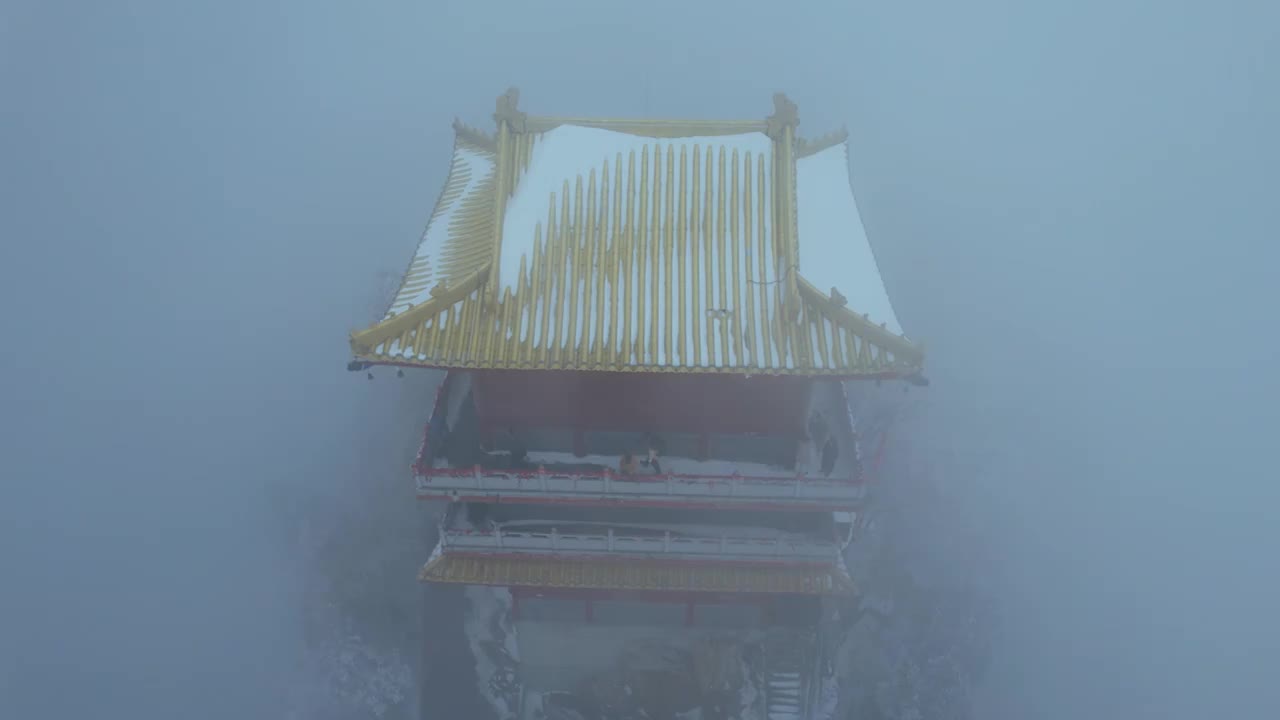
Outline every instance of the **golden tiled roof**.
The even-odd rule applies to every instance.
[[[920,347],[847,307],[835,289],[817,289],[800,276],[796,232],[795,159],[844,141],[841,133],[807,144],[794,137],[795,107],[779,96],[777,112],[766,121],[710,122],[533,118],[517,111],[513,93],[500,98],[496,138],[458,124],[451,172],[421,247],[385,319],[350,338],[358,361],[459,368],[608,370],[853,375],[904,375],[919,369],[924,358]],[[544,164],[567,154],[566,136],[548,133],[572,125],[580,146],[608,134],[608,151],[584,151],[591,163],[570,169],[557,186],[529,171],[536,154]]]
[[[443,553],[433,557],[420,572],[419,579],[424,582],[533,587],[589,589],[781,593],[818,595],[851,594],[854,586],[847,574],[841,569],[787,565],[750,565],[738,563],[668,563],[630,559],[605,560],[540,557],[492,557]]]

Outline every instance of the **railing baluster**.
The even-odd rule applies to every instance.
[[[670,555],[707,555],[764,560],[770,558],[790,557],[808,560],[842,561],[841,548],[838,543],[790,540],[786,538],[735,538],[722,534],[717,537],[674,537],[670,530],[663,531],[661,536],[618,536],[613,528],[606,528],[605,535],[563,535],[554,527],[547,533],[504,532],[500,526],[490,531],[446,530],[450,520],[445,517],[437,528],[442,551],[458,548],[477,548],[505,549],[534,553],[551,551],[600,550],[625,554],[659,552]]]
[[[722,476],[677,474],[669,471],[661,475],[638,478],[628,478],[606,468],[597,473],[551,473],[543,466],[532,472],[511,472],[474,465],[469,468],[424,470],[415,477],[419,494],[449,497],[460,491],[480,490],[486,492],[510,491],[573,496],[688,496],[691,501],[726,497],[738,500],[769,500],[787,502],[794,500],[856,500],[868,494],[864,484],[816,478],[799,473],[789,477],[771,476],[745,476],[738,472]],[[717,487],[727,483],[727,490]],[[621,488],[616,485],[618,481],[624,482]]]

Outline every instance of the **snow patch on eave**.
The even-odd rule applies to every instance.
[[[455,146],[448,179],[420,241],[406,276],[404,285],[399,290],[386,315],[385,319],[430,299],[430,290],[437,282],[437,261],[448,240],[453,217],[486,179],[492,175],[496,168],[493,156],[489,153],[459,143]],[[465,174],[466,178],[462,191],[451,196],[450,187],[455,181],[455,175]],[[424,273],[411,279],[408,274],[416,274],[420,271]]]
[[[847,143],[841,143],[797,161],[797,195],[800,267],[800,275],[825,294],[834,287],[847,298],[849,310],[865,315],[873,322],[885,324],[887,329],[897,334],[903,333],[880,274],[873,250],[864,228],[849,177]]]

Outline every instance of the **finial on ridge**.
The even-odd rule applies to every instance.
[[[519,89],[512,87],[497,98],[494,120],[500,126],[505,122],[513,130],[520,132],[524,131],[525,127],[526,114],[518,110]]]
[[[774,93],[773,99],[775,112],[766,119],[766,134],[775,139],[781,136],[785,129],[789,127],[793,129],[799,125],[798,106],[788,98],[785,93]]]

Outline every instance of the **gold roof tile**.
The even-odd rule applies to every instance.
[[[844,140],[842,133],[805,144],[794,136],[795,106],[776,97],[777,111],[768,121],[720,122],[535,118],[516,111],[514,92],[500,98],[495,139],[457,123],[454,163],[424,240],[385,319],[351,337],[356,358],[368,362],[456,368],[600,370],[853,375],[906,375],[921,369],[922,348],[844,306],[843,298],[817,290],[800,275],[796,218],[795,157]],[[620,144],[608,138],[589,164],[530,178],[534,165],[565,149],[542,133],[572,125],[587,133],[644,136]],[[544,202],[544,221],[529,215],[530,202]],[[545,182],[565,175],[557,188]]]

